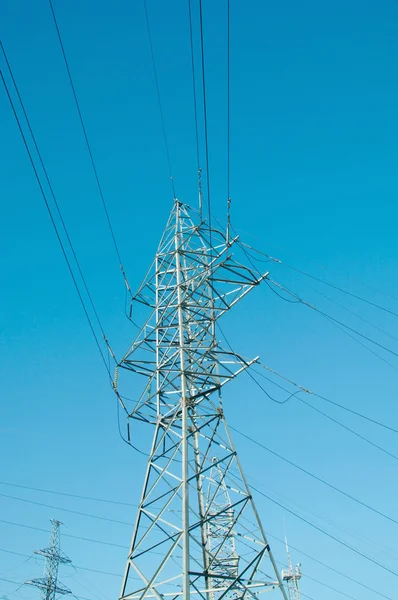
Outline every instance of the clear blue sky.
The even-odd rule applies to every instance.
[[[353,0],[344,2],[231,0],[231,138],[233,223],[246,242],[396,312],[398,300],[363,286],[359,281],[398,298],[397,198],[398,124],[398,3],[393,0]],[[144,472],[144,460],[121,441],[117,432],[115,400],[71,282],[3,89],[0,94],[1,143],[0,148],[2,212],[0,222],[1,279],[0,314],[1,413],[0,430],[1,481],[133,503],[137,501]],[[137,287],[152,257],[172,203],[171,193],[143,10],[141,1],[53,0],[109,210],[131,286]],[[124,317],[124,288],[90,166],[47,1],[3,0],[0,9],[1,35],[67,224],[106,331],[119,357],[134,332]],[[224,327],[235,349],[247,356],[260,355],[264,363],[305,386],[376,419],[398,426],[397,391],[398,373],[311,310],[281,301],[266,288],[256,290],[226,320]],[[247,376],[226,391],[225,404],[230,424],[397,520],[397,462],[294,400],[280,407],[267,399]],[[265,491],[304,517],[396,571],[398,527],[319,484],[236,435],[235,442],[249,476]],[[186,203],[196,203],[196,163],[186,0],[147,0],[177,194]],[[204,0],[212,207],[218,218],[224,218],[226,205],[226,2]],[[257,502],[267,532],[282,538],[284,517],[291,545],[393,598],[396,579],[260,497]],[[398,338],[398,319],[276,265],[272,275],[323,310],[398,352],[398,342],[321,297],[310,285]],[[0,519],[47,530],[51,516],[64,521],[66,534],[128,546],[132,528],[31,504],[0,496]],[[302,592],[315,600],[334,600],[340,595],[308,578],[317,579],[359,600],[371,600],[377,596],[293,551],[293,559],[303,563]],[[132,523],[135,508],[74,499],[0,485],[0,493]],[[77,565],[122,574],[126,550],[64,537],[63,548]],[[64,569],[60,579],[82,598],[116,598],[121,578]],[[0,548],[29,555],[47,543],[48,533],[0,523]],[[396,455],[397,437],[323,403],[318,407]],[[21,581],[41,574],[42,564],[0,551],[0,578]],[[11,600],[37,598],[36,589],[21,589],[0,579],[0,592]],[[282,545],[270,538],[278,561],[286,560]],[[398,370],[397,357],[379,351]],[[138,427],[135,433],[138,445],[143,434]]]

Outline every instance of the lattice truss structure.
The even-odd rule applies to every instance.
[[[34,553],[45,558],[44,575],[42,578],[38,578],[31,580],[25,582],[25,585],[30,585],[40,589],[42,600],[54,600],[59,595],[67,595],[71,594],[71,590],[58,582],[58,575],[59,565],[64,564],[70,564],[71,560],[67,557],[65,553],[61,551],[60,544],[60,527],[62,524],[59,520],[51,519],[52,529],[50,536],[49,545],[47,548],[35,551]]]
[[[216,336],[216,322],[269,274],[260,275],[237,260],[239,249],[238,238],[228,241],[223,231],[212,228],[192,209],[176,200],[152,265],[134,298],[148,312],[145,323],[116,369],[114,389],[128,416],[128,423],[135,419],[153,425],[154,435],[120,597],[124,600],[152,598],[202,598],[208,600],[251,598],[275,588],[287,598],[224,417],[222,394],[223,387],[258,359],[248,360],[222,347]],[[137,389],[137,378],[122,377],[126,370],[143,378],[142,391],[132,409],[128,408],[124,398]],[[240,398],[242,410],[246,399]]]

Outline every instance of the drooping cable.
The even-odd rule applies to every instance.
[[[377,303],[371,301],[365,298],[333,284],[323,279],[313,275],[303,270],[293,266],[283,261],[256,249],[250,245],[242,242],[240,242],[241,245],[262,256],[266,257],[267,259],[284,266],[303,275],[319,282],[338,291],[376,308],[392,315],[398,317],[398,312],[389,309]],[[395,297],[383,292],[378,292],[384,294],[394,299],[397,299]],[[367,286],[370,290],[375,288]]]
[[[69,81],[73,95],[81,126],[93,171],[99,193],[109,229],[124,281],[128,291],[130,289],[123,265],[118,245],[109,214],[105,198],[92,151],[87,132],[80,105],[71,72],[57,20],[53,5],[52,0],[49,0],[50,7],[56,31],[65,65]]]
[[[120,405],[122,404],[128,419],[128,411],[122,402],[122,398],[120,394],[116,393],[116,401],[117,419],[117,423],[119,436],[122,440],[124,442],[131,447],[137,452],[143,456],[148,457],[148,453],[140,449],[136,446],[131,443],[129,432],[129,421],[128,424],[128,437],[127,439],[123,436],[120,424]]]
[[[167,135],[166,131],[164,115],[162,102],[155,58],[152,37],[149,18],[147,7],[146,0],[143,0],[144,9],[151,56],[153,70],[158,102],[162,128],[163,136],[169,171],[169,174],[172,188],[173,198],[174,200],[176,197],[174,179],[172,167],[171,158]]]
[[[306,393],[316,397],[335,406],[352,414],[376,425],[392,432],[398,435],[398,430],[384,423],[367,416],[361,413],[327,398],[319,394],[300,385],[288,378],[282,375],[270,367],[265,365],[258,361],[256,364],[278,377],[296,387]],[[275,385],[276,385],[285,391],[287,391],[286,388],[282,387],[277,384],[270,378],[265,378]],[[262,373],[261,375],[263,378],[264,376]]]
[[[391,598],[372,588],[364,584],[360,581],[345,573],[336,569],[303,551],[303,550],[289,543],[290,548],[297,551],[300,555],[305,556],[315,562],[334,573],[335,573],[360,586],[388,600],[392,600]],[[315,517],[323,520],[330,524],[337,526],[333,522],[323,518],[311,511],[297,505],[296,508],[301,508]],[[279,542],[286,548],[286,539],[282,539],[274,535],[269,532],[265,532],[267,536]],[[248,520],[247,521],[249,525],[254,528],[256,526]],[[256,483],[261,485],[259,481],[249,477]],[[349,533],[349,529],[348,531],[343,528],[342,529],[345,533]],[[273,490],[266,490],[266,492],[270,492]],[[368,542],[370,542],[366,538],[363,539]],[[395,560],[395,555],[391,557]]]
[[[357,437],[387,455],[396,460],[398,460],[398,456],[390,452],[384,448],[377,444],[373,442],[368,438],[357,432],[351,428],[345,425],[339,421],[318,408],[307,402],[303,399],[299,398],[300,402],[319,414],[320,414],[326,418]]]
[[[38,492],[63,496],[71,498],[81,499],[85,500],[117,505],[132,507],[136,507],[137,505],[126,502],[119,501],[81,495],[40,488],[19,484],[12,483],[10,482],[0,481],[0,485]]]
[[[358,600],[357,598],[332,586],[331,585],[324,582],[311,576],[306,573],[305,578],[333,591],[334,592],[339,594],[350,600]],[[301,597],[303,595],[301,591],[300,593]]]
[[[251,488],[266,499],[278,506],[287,512],[316,530],[358,555],[393,575],[398,577],[398,572],[397,572],[369,556],[347,543],[313,523],[287,507],[278,501],[272,498],[251,484]]]
[[[397,357],[398,357],[398,353],[393,350],[360,332],[354,328],[339,320],[326,313],[312,304],[311,304],[278,282],[269,278],[265,281],[269,287],[272,285],[278,288],[295,299],[295,302],[300,303],[310,308],[324,317],[330,321],[342,327],[358,336],[379,347],[389,353]]]
[[[1,48],[15,88],[25,118],[48,185],[62,225],[85,289],[105,342],[109,352],[107,361],[103,353],[97,336],[86,307],[85,303],[61,238],[54,218],[31,153],[14,105],[2,72],[1,73],[2,80],[4,85],[26,149],[48,212],[59,242],[71,276],[93,336],[109,378],[112,389],[112,376],[110,371],[109,354],[117,362],[104,331],[92,297],[90,293],[70,237],[59,205],[46,169],[26,111],[7,56],[2,43],[0,42]],[[118,416],[118,431],[121,439],[142,455],[146,455],[146,453],[139,449],[124,438],[121,432],[119,418]],[[126,287],[129,287],[126,279]],[[118,405],[119,407],[119,399],[117,398]]]
[[[302,270],[292,266],[285,263],[281,263],[285,266],[290,269],[300,273],[306,276],[332,288],[338,291],[350,296],[367,304],[392,315],[398,317],[398,313],[362,297],[337,286],[320,278],[310,274]]]
[[[365,508],[372,512],[397,525],[398,525],[398,520],[355,497],[334,485],[330,483],[326,480],[318,476],[290,460],[267,447],[265,445],[253,438],[231,426],[230,428],[243,437],[254,444],[270,453],[286,463],[326,486]]]
[[[284,404],[288,402],[291,398],[298,394],[302,390],[298,390],[292,394],[288,390],[284,390],[288,393],[288,397],[285,400],[281,401],[276,400],[273,396],[272,397],[266,389],[257,381],[248,368],[246,371],[247,375],[251,378],[269,399],[279,404]],[[223,337],[230,351],[235,354],[232,347],[227,338],[221,327],[218,324],[218,329]]]
[[[375,513],[398,525],[398,520],[391,517],[345,492],[336,486],[317,476],[268,448],[253,438],[230,426],[231,430],[232,429],[253,443],[281,459],[285,462],[296,468],[320,482],[343,495],[354,501]],[[233,352],[232,348],[220,326],[219,329],[220,332],[224,338],[231,352]],[[309,391],[300,386],[296,386],[300,388],[296,393],[291,395],[288,399],[289,399],[301,391]],[[274,400],[258,382],[256,382],[259,386],[266,394],[270,399]],[[384,451],[388,454],[391,454],[380,447],[377,448]],[[396,458],[395,455],[390,455]]]
[[[297,400],[308,407],[337,425],[385,454],[398,461],[398,456],[390,452],[384,448],[370,440],[370,439],[344,424],[339,420],[334,418],[318,408],[314,406],[300,397]],[[267,397],[277,404],[285,404],[292,398],[296,396],[301,392],[306,392],[310,395],[313,395],[309,391],[302,388],[298,389],[295,393],[291,393],[285,400],[280,401],[271,396],[259,382],[257,382],[254,376],[249,372],[251,371],[257,375],[268,380],[269,382],[283,390],[289,395],[289,390],[278,384],[268,377],[251,367],[247,372],[260,389],[264,392]]]
[[[127,551],[127,546],[123,545],[96,539],[88,538],[71,534],[63,533],[63,537],[66,537],[83,541],[122,549]],[[8,524],[9,525],[46,533],[50,533],[49,530],[37,527],[16,522],[10,521],[4,519],[0,519],[0,523]],[[152,550],[152,554],[158,554],[158,553]]]
[[[73,567],[79,570],[89,571],[91,572],[98,573],[102,573],[106,575],[119,577],[120,579],[121,575],[119,574],[113,573],[105,571],[83,567],[82,566],[73,564]],[[10,554],[27,558],[30,558],[29,555],[22,553],[13,551],[8,549],[0,548],[0,552]],[[36,556],[36,560],[37,559],[41,558]]]
[[[320,399],[348,412],[357,416],[374,424],[392,432],[398,434],[398,430],[386,424],[376,420],[356,411],[338,403],[316,393],[312,391],[312,394]]]
[[[386,600],[392,600],[392,598],[383,594],[377,590],[368,586],[362,582],[343,572],[323,562],[290,543],[289,546],[294,550],[325,568],[354,583],[383,598]],[[12,554],[28,558],[28,555],[27,555],[4,548],[0,548],[0,552]],[[268,532],[267,531],[267,536],[272,538],[279,542],[285,546],[286,541],[282,539]],[[40,531],[46,531],[46,530],[35,528],[36,527],[25,526],[21,524],[5,521],[8,524],[23,527],[28,527]],[[97,572],[96,570],[76,565],[76,568],[88,571]],[[104,572],[104,574],[110,575],[121,576],[109,572]],[[88,541],[92,541],[98,543],[102,543],[106,544],[106,542],[100,542],[97,540],[85,540]]]
[[[126,546],[109,542],[87,538],[81,536],[77,536],[70,534],[63,533],[63,537],[67,537],[69,538],[76,539],[88,542],[93,543],[120,548],[126,550]],[[51,532],[46,529],[40,528],[30,525],[15,522],[3,519],[0,519],[0,523],[8,524],[9,525],[23,528],[42,532],[49,533]]]
[[[0,40],[0,46],[10,75],[21,107],[38,157],[57,211],[63,229],[74,259],[90,304],[105,342],[107,343],[107,339],[96,308],[78,259],[68,231],[56,196],[46,168],[35,136],[23,101],[8,58],[3,45]]]
[[[16,121],[26,150],[37,182],[53,227],[55,232],[71,277],[91,331],[93,337],[108,375],[110,381],[113,379],[108,368],[108,365],[102,350],[100,344],[80,290],[70,262],[51,209],[37,170],[19,118],[13,101],[2,71],[0,71],[0,75],[10,104]]]
[[[132,525],[130,523],[101,516],[65,508],[27,499],[13,496],[8,494],[0,493],[0,497],[1,497],[34,505],[62,511],[99,520],[125,525]]]
[[[356,312],[350,309],[334,299],[323,293],[314,287],[307,284],[303,284],[310,289],[314,291],[322,297],[329,301],[360,320],[370,326],[387,336],[396,341],[398,341],[398,337],[393,335],[393,334],[380,327],[374,323],[363,317]]]
[[[298,552],[331,571],[364,588],[387,600],[392,600],[392,598],[383,594],[380,592],[368,586],[346,574],[320,561],[316,558],[308,554],[289,543],[290,547]],[[125,548],[125,546],[104,541],[87,538],[64,533],[62,536],[83,541],[119,548]],[[14,526],[22,527],[41,532],[48,532],[48,530],[32,526],[19,523],[2,520],[0,520],[2,522]],[[285,545],[285,541],[269,533],[266,534]],[[17,554],[23,556],[21,553],[17,553],[4,549],[0,549],[3,552],[9,552],[13,554]],[[94,570],[83,567],[77,566],[77,568],[84,570]],[[111,575],[111,573],[107,573],[106,574]]]
[[[188,0],[189,23],[190,37],[191,64],[192,76],[193,101],[194,109],[195,134],[196,146],[197,169],[198,185],[198,192],[199,208],[200,220],[202,220],[203,214],[203,195],[201,177],[202,170],[200,164],[199,134],[197,102],[196,83],[195,56],[194,55],[193,29],[192,18],[192,13],[191,0]]]

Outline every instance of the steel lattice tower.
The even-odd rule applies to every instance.
[[[58,570],[60,564],[68,564],[72,561],[60,550],[60,528],[61,522],[57,520],[51,520],[52,526],[52,530],[50,535],[49,544],[47,548],[35,551],[34,553],[45,557],[44,577],[26,581],[24,585],[31,585],[42,590],[42,600],[55,600],[57,595],[62,595],[71,594],[71,591],[67,588],[58,584]]]
[[[147,311],[144,324],[116,369],[114,388],[128,417],[128,437],[132,419],[153,425],[155,430],[120,596],[121,600],[194,598],[210,600],[252,598],[263,592],[276,589],[288,600],[224,417],[222,394],[223,387],[258,359],[246,360],[230,350],[223,349],[216,335],[216,322],[268,275],[259,275],[238,260],[239,249],[238,238],[227,240],[224,232],[211,227],[196,211],[176,200],[153,262],[134,299]],[[127,391],[122,384],[121,370],[141,375],[142,391],[130,409],[125,398],[137,389],[132,377],[126,378]],[[243,409],[245,400],[241,397],[240,402]]]

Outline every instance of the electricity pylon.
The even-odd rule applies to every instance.
[[[288,560],[288,565],[287,569],[282,569],[282,580],[287,584],[289,600],[300,600],[299,582],[302,576],[301,569],[301,565],[299,562],[296,567],[293,567],[287,540],[286,536],[285,539],[286,549]]]
[[[50,535],[49,544],[47,548],[35,551],[34,553],[45,557],[44,577],[26,581],[24,585],[30,585],[39,588],[42,592],[42,600],[54,600],[57,595],[61,595],[72,594],[68,588],[58,584],[58,570],[60,564],[68,564],[72,561],[60,550],[60,528],[61,522],[55,519],[51,520],[52,526],[52,530]]]
[[[219,319],[269,274],[259,275],[239,260],[238,238],[227,239],[225,234],[199,218],[200,214],[176,199],[153,262],[134,299],[145,313],[144,324],[116,369],[114,387],[128,418],[128,436],[130,440],[130,421],[134,419],[152,425],[154,431],[152,444],[120,596],[121,600],[194,598],[210,600],[252,598],[263,592],[277,589],[288,600],[225,420],[222,399],[223,387],[258,359],[246,360],[231,350],[225,350],[218,341],[216,325]],[[127,399],[137,388],[133,377],[125,378],[131,389],[122,388],[121,368],[144,377],[142,391],[131,407]],[[247,398],[239,398],[240,407],[244,408]]]

